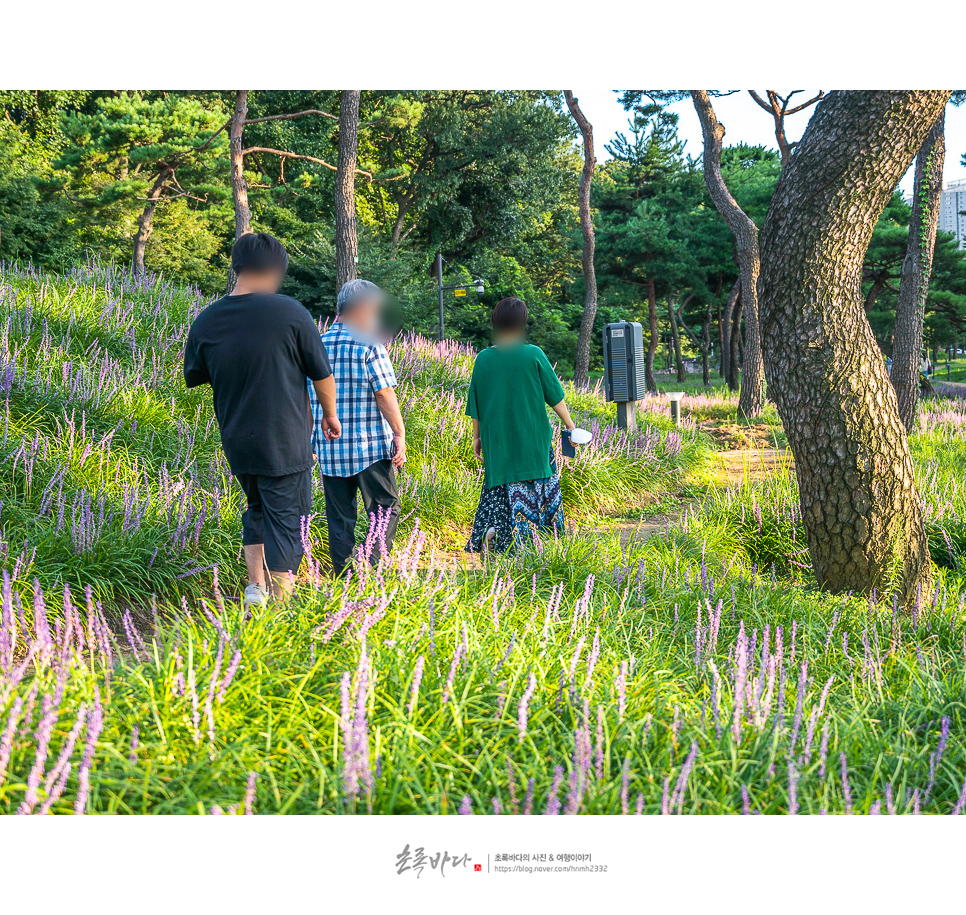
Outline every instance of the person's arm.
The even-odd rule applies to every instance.
[[[551,407],[560,419],[565,429],[570,430],[575,428],[565,401],[563,388],[556,374],[542,350],[538,350],[538,365],[546,403]]]
[[[560,419],[565,429],[572,432],[576,427],[570,416],[565,400],[561,399],[558,403],[551,407]]]
[[[186,344],[183,369],[186,386],[188,389],[204,384],[210,384],[211,380],[193,333],[190,330]]]
[[[401,469],[406,460],[406,437],[405,428],[395,389],[391,387],[385,387],[375,392],[375,397],[379,410],[392,429],[393,435],[394,453],[392,459],[393,466],[397,469]]]
[[[484,461],[482,447],[479,417],[480,413],[478,399],[477,369],[478,363],[474,361],[474,365],[469,388],[467,394],[466,415],[472,419],[473,449],[475,455],[480,461]]]
[[[314,390],[323,414],[319,425],[326,440],[333,441],[341,437],[341,425],[337,413],[337,399],[335,383],[327,353],[318,329],[308,312],[301,309],[296,323],[295,332],[297,352],[301,370],[309,380]],[[311,416],[311,404],[309,406]]]
[[[333,376],[329,374],[325,378],[311,381],[323,412],[323,416],[320,426],[327,440],[337,440],[341,435],[341,425],[336,412],[336,389]]]
[[[478,419],[474,418],[472,419],[473,435],[473,451],[478,460],[483,461],[483,456],[480,432],[480,424]]]
[[[366,363],[370,383],[378,408],[392,430],[394,450],[392,462],[395,469],[401,469],[406,459],[406,439],[405,428],[395,389],[397,381],[390,357],[385,347],[381,345],[372,346],[367,356]]]

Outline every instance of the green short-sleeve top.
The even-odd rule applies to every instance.
[[[485,486],[491,487],[513,482],[544,479],[551,475],[549,460],[552,432],[545,405],[554,406],[564,399],[564,391],[547,357],[539,347],[521,342],[491,346],[480,352],[475,361],[467,402],[467,415],[479,421],[485,468]]]

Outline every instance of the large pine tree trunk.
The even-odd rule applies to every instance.
[[[248,90],[237,90],[236,95],[236,103],[229,131],[230,180],[232,185],[235,223],[235,240],[237,241],[241,236],[252,232],[248,190],[248,185],[244,175],[244,150],[243,142],[244,128],[248,111]],[[226,292],[230,292],[234,287],[236,279],[234,272],[229,265]]]
[[[655,282],[654,278],[650,278],[647,283],[649,318],[649,329],[650,333],[648,349],[646,356],[645,377],[645,385],[648,392],[656,394],[658,390],[654,373],[654,364],[658,343],[659,330],[658,325]]]
[[[357,277],[358,246],[355,199],[355,176],[357,164],[359,115],[361,90],[343,90],[341,94],[339,121],[338,154],[335,188],[335,223],[336,279],[337,291],[347,282]]]
[[[794,456],[803,521],[817,582],[833,591],[899,592],[910,604],[931,578],[930,557],[911,457],[895,396],[866,316],[861,289],[863,261],[876,221],[950,96],[947,91],[836,91],[819,103],[799,147],[781,176],[762,231],[760,297],[766,375]]]
[[[907,431],[911,431],[915,421],[919,390],[925,304],[928,292],[940,206],[945,148],[943,112],[928,134],[916,157],[913,202],[906,256],[903,264],[896,310],[891,380],[895,389],[900,417]]]
[[[236,104],[230,128],[230,142],[229,146],[230,162],[230,176],[233,192],[235,223],[235,240],[251,232],[251,214],[248,195],[248,185],[244,175],[243,137],[248,108],[248,90],[238,90],[236,94]]]
[[[136,275],[141,275],[146,272],[145,255],[147,242],[153,230],[153,217],[157,207],[157,202],[148,202],[136,220],[137,228],[132,239],[132,272]]]
[[[597,309],[597,285],[594,262],[595,246],[595,236],[590,203],[591,184],[596,162],[594,151],[592,126],[581,110],[571,90],[565,90],[564,94],[568,108],[582,135],[584,160],[578,195],[579,216],[583,241],[581,258],[585,289],[585,298],[575,358],[574,379],[575,384],[586,384],[589,371],[590,351]]]
[[[745,214],[726,186],[721,172],[721,159],[724,128],[717,119],[707,90],[691,90],[692,99],[702,127],[703,137],[703,166],[706,185],[715,207],[728,224],[735,238],[740,272],[742,304],[745,326],[745,339],[739,398],[739,412],[747,418],[760,415],[764,405],[764,378],[758,317],[757,282],[760,265],[757,228],[753,220]]]

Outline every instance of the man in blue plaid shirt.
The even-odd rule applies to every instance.
[[[310,386],[309,390],[313,419],[313,445],[323,479],[330,552],[334,574],[341,575],[349,566],[354,548],[357,516],[357,494],[361,493],[367,515],[375,520],[375,545],[370,558],[375,563],[383,548],[390,550],[399,520],[399,504],[396,472],[406,460],[406,434],[395,390],[397,382],[389,354],[377,339],[384,296],[376,284],[359,279],[347,282],[339,292],[336,305],[337,319],[322,336],[335,379],[342,436],[335,441],[325,438],[322,409]]]

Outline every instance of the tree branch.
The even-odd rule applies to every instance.
[[[265,147],[250,147],[242,150],[242,155],[246,156],[255,153],[263,153],[277,155],[285,159],[294,159],[308,161],[325,167],[332,171],[336,171],[336,166],[316,157]],[[372,181],[372,175],[370,172],[356,168],[355,173],[364,175]]]
[[[688,326],[683,320],[681,313],[684,307],[695,297],[693,293],[687,296],[677,307],[675,310],[676,319],[680,327],[683,328],[699,351],[703,353],[704,351],[702,344]]]
[[[788,116],[799,112],[815,104],[825,96],[824,90],[820,90],[816,96],[809,100],[791,109],[789,109],[785,112]]]
[[[199,146],[193,147],[192,152],[199,152],[206,148],[220,133],[230,127],[233,120],[229,119],[209,137],[209,139]]]
[[[763,100],[758,94],[755,90],[747,90],[756,103],[767,112],[772,113],[772,107]]]
[[[327,112],[316,109],[307,109],[299,112],[266,116],[250,119],[245,119],[243,123],[246,125],[270,121],[294,119],[310,115],[318,115],[338,122],[338,117]]]

